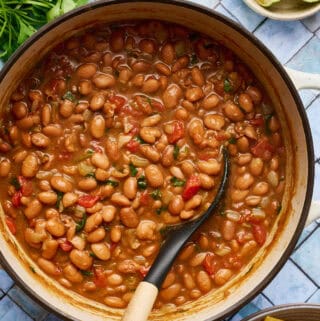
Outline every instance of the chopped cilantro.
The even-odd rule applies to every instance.
[[[282,209],[282,205],[280,203],[277,208],[276,212],[277,216],[281,211]]]
[[[76,101],[75,100],[75,97],[72,93],[71,91],[68,91],[64,94],[63,99],[64,99],[68,100],[72,102]]]
[[[114,72],[113,72],[115,77],[118,78],[119,76],[119,71],[115,69]]]
[[[190,65],[194,65],[198,63],[198,59],[196,55],[194,54],[192,54],[190,58]]]
[[[97,257],[93,252],[89,252],[89,255],[93,258],[97,258]]]
[[[129,165],[130,175],[133,177],[137,175],[138,171],[134,164],[130,163]]]
[[[145,141],[139,136],[135,136],[134,139],[141,144],[145,144]]]
[[[87,276],[91,276],[94,274],[90,271],[84,270],[80,270],[82,275]],[[91,256],[91,253],[90,254]]]
[[[227,92],[227,93],[232,91],[233,89],[233,88],[229,80],[227,79],[225,79],[224,82],[224,91]]]
[[[103,184],[110,185],[114,187],[117,187],[119,184],[119,182],[114,180],[108,179],[107,180],[103,182]]]
[[[265,129],[265,131],[266,135],[270,136],[272,133],[271,129],[270,128],[270,122],[273,115],[271,114],[266,115],[262,116],[264,117]]]
[[[31,266],[29,266],[31,271],[34,273],[36,273],[35,268]]]
[[[85,153],[85,154],[76,159],[76,162],[80,162],[89,158],[94,154],[94,151],[90,149],[88,149]]]
[[[147,188],[147,184],[145,176],[140,176],[138,179],[137,185],[138,183],[138,188],[144,190]]]
[[[229,140],[228,142],[231,144],[236,144],[237,140],[233,135]]]
[[[156,209],[156,214],[159,215],[162,213],[160,212],[166,211],[168,207],[166,206],[161,206],[160,208]]]
[[[95,178],[95,173],[93,172],[91,172],[87,174],[84,176],[90,178]]]
[[[13,176],[10,181],[10,184],[14,186],[16,190],[20,190],[21,186],[21,185],[17,177],[15,176]]]
[[[176,177],[172,177],[170,180],[170,181],[174,187],[180,187],[184,186],[186,182],[185,181],[185,180],[180,179]]]
[[[64,193],[60,191],[55,191],[57,194],[56,208],[60,211],[58,212],[62,212],[63,211],[63,207],[62,200]]]
[[[173,155],[175,160],[177,160],[179,155],[180,148],[176,145],[174,146]]]
[[[156,200],[160,200],[162,196],[162,194],[160,190],[158,189],[155,190],[150,194],[153,199]]]
[[[76,226],[76,232],[80,232],[84,227],[86,223],[87,217],[86,213],[84,213],[82,218],[81,221],[78,222]]]

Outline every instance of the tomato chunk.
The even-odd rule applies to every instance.
[[[11,233],[14,235],[16,234],[16,225],[13,219],[9,217],[7,217],[6,216],[5,221]]]
[[[70,252],[73,248],[73,247],[72,243],[67,240],[68,239],[63,238],[58,240],[60,248],[65,252]]]
[[[94,270],[94,279],[93,281],[97,287],[103,288],[104,287],[107,285],[107,278],[102,267],[95,267]]]
[[[269,160],[272,156],[272,155],[275,151],[275,147],[272,145],[270,143],[267,138],[262,138],[252,147],[251,148],[251,152],[255,155],[253,156],[259,157],[265,160]]]
[[[138,271],[139,271],[139,272],[143,278],[146,276],[150,269],[150,266],[146,267],[145,266],[141,266]]]
[[[23,196],[29,196],[31,195],[33,191],[32,182],[28,180],[24,177],[22,176],[18,176],[18,180],[21,187],[20,189]]]
[[[214,260],[214,254],[212,253],[207,253],[204,260],[203,259],[202,265],[206,272],[210,275],[214,274],[216,270],[216,262]]]
[[[249,123],[254,126],[259,127],[263,126],[264,124],[264,120],[262,115],[260,114],[258,115],[253,119],[250,120]]]
[[[185,133],[184,123],[180,121],[175,121],[171,124],[173,125],[173,129],[172,134],[167,134],[168,140],[168,141],[170,144],[174,144],[176,142],[180,139],[184,137]]]
[[[146,206],[150,203],[151,199],[151,197],[148,191],[145,190],[140,196],[140,204],[144,206]]]
[[[101,198],[98,196],[88,195],[84,195],[79,197],[78,202],[79,205],[84,207],[87,208],[93,207],[98,201]]]
[[[21,205],[21,201],[22,193],[19,189],[19,191],[17,191],[13,194],[12,199],[12,203],[14,207],[19,207]]]
[[[186,183],[185,189],[184,190],[182,194],[183,199],[186,201],[192,198],[199,190],[201,186],[201,182],[199,177],[198,176],[193,174],[193,175],[190,176]]]
[[[252,224],[252,229],[253,235],[256,241],[259,245],[263,245],[265,243],[267,235],[267,231],[265,227],[263,225],[259,224]]]
[[[130,152],[135,153],[139,150],[140,146],[140,144],[137,140],[133,139],[131,139],[126,145],[127,148]]]
[[[126,100],[124,97],[115,95],[115,96],[110,97],[109,100],[112,103],[116,105],[116,111],[117,111],[125,104]]]

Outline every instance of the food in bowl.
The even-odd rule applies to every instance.
[[[181,305],[196,299],[224,285],[241,271],[263,245],[280,211],[285,180],[285,154],[280,123],[268,97],[250,70],[229,50],[211,38],[178,25],[151,20],[147,21],[131,21],[109,25],[98,25],[70,38],[52,50],[18,85],[2,115],[0,151],[1,200],[9,229],[42,270],[62,285],[82,295],[115,308],[124,308],[130,300],[132,293],[149,269],[163,241],[167,227],[191,219],[205,210],[213,200],[222,165],[221,146],[227,146],[232,159],[232,173],[226,198],[220,209],[185,246],[165,280],[155,305],[155,309]]]

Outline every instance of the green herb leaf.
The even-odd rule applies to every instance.
[[[13,176],[10,181],[10,184],[14,186],[16,190],[20,190],[21,188],[21,184],[19,182],[18,178],[15,176]]]
[[[87,217],[86,213],[84,213],[82,218],[81,221],[78,222],[76,226],[76,232],[80,232],[84,227],[87,219]]]
[[[139,142],[141,144],[146,144],[146,142],[139,136],[135,136],[134,139],[135,140]]]
[[[160,190],[158,189],[154,190],[154,191],[150,193],[151,197],[155,200],[160,200],[162,198],[162,194]]]
[[[64,193],[60,191],[55,191],[57,195],[56,208],[57,208],[59,212],[62,212],[63,211],[63,207],[62,200]]]
[[[233,135],[228,141],[230,144],[236,144],[237,140]]]
[[[90,149],[86,151],[85,154],[76,159],[75,162],[80,162],[89,158],[94,154],[94,151]]]
[[[282,204],[279,204],[277,208],[276,213],[277,215],[281,212],[282,208]]]
[[[105,181],[104,180],[103,184],[110,185],[114,187],[117,187],[119,184],[119,182],[114,180],[109,179]]]
[[[179,155],[180,148],[176,145],[174,146],[173,155],[175,160],[177,160]]]
[[[138,171],[134,164],[130,163],[129,165],[130,175],[133,177],[137,175]]]
[[[224,82],[224,91],[227,92],[227,93],[232,91],[233,89],[233,88],[229,80],[227,79],[225,79]]]
[[[139,189],[145,190],[147,187],[147,182],[145,176],[140,176],[138,179],[138,180],[137,184]]]
[[[161,208],[156,209],[156,214],[159,215],[162,213],[160,212],[166,211],[168,208],[166,205],[164,206],[159,207]]]
[[[68,91],[64,94],[63,99],[64,99],[68,100],[72,102],[76,101],[75,100],[75,97],[71,91]]]
[[[94,274],[90,271],[84,270],[80,270],[81,274],[88,277],[93,275]],[[90,255],[91,257],[91,252]]]
[[[120,73],[119,72],[119,71],[115,69],[113,72],[114,76],[117,78],[118,78]]]
[[[36,273],[35,268],[31,266],[29,266],[30,270],[34,273]]]
[[[85,177],[90,178],[95,178],[95,173],[93,172],[86,174]]]
[[[176,177],[172,177],[170,180],[171,184],[175,187],[181,187],[185,185],[186,181],[184,180],[182,180]]]
[[[190,65],[194,65],[198,63],[199,61],[196,55],[197,54],[192,54],[190,60]]]

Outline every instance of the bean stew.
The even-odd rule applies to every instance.
[[[183,249],[165,280],[155,304],[155,309],[182,305],[220,287],[238,275],[263,245],[280,210],[285,183],[285,152],[279,120],[268,97],[249,68],[232,52],[211,38],[178,25],[153,20],[143,21],[129,21],[111,25],[98,25],[66,40],[48,53],[18,85],[2,114],[0,129],[0,198],[8,228],[26,250],[39,268],[62,285],[84,296],[115,308],[126,307],[137,285],[147,273],[164,239],[168,226],[189,220],[206,210],[214,198],[223,167],[221,149],[225,145],[231,156],[231,174],[225,200],[215,215],[206,222]]]

